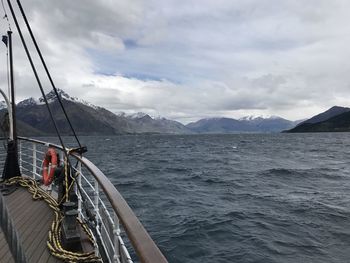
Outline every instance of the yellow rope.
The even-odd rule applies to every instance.
[[[64,217],[59,208],[59,203],[49,194],[37,185],[37,183],[34,179],[27,177],[14,177],[6,181],[6,184],[9,185],[18,184],[23,187],[26,187],[31,194],[34,200],[38,200],[42,199],[47,202],[49,206],[53,209],[54,213],[54,219],[51,226],[48,237],[47,245],[52,255],[66,262],[74,263],[77,262],[102,262],[100,258],[94,255],[94,252],[88,252],[86,253],[69,251],[63,248],[61,242],[61,223]],[[94,243],[93,237],[91,232],[85,224],[81,220],[77,219],[88,236],[91,243]]]
[[[66,155],[64,158],[64,164],[65,186],[65,193],[61,200],[60,200],[58,204],[60,205],[65,199],[65,202],[68,202],[69,200],[69,193],[73,186],[75,182],[75,177],[70,176],[70,177],[72,180],[70,184],[68,186],[68,177],[69,173],[68,168],[68,161]],[[67,152],[68,154],[73,150],[68,150]]]

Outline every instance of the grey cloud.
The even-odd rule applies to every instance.
[[[65,89],[74,96],[78,96],[114,111],[137,111],[144,110],[152,113],[185,120],[208,116],[234,116],[246,112],[278,113],[293,119],[305,117],[338,103],[350,104],[349,95],[349,47],[350,43],[347,11],[350,6],[349,2],[344,0],[331,1],[323,0],[300,1],[256,0],[231,0],[203,1],[187,0],[148,1],[104,0],[45,1],[30,0],[23,2],[34,30],[59,87]],[[16,54],[17,82],[21,98],[38,93],[23,52]],[[0,71],[0,78],[4,78],[4,73]],[[20,45],[16,44],[15,48],[20,50]],[[2,48],[1,57],[5,54]]]

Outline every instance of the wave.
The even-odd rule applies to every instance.
[[[325,178],[335,180],[339,179],[343,179],[345,175],[343,173],[340,169],[336,168],[312,168],[302,169],[296,168],[298,169],[286,168],[271,168],[273,169],[269,169],[261,171],[258,174],[262,176],[269,177],[275,177],[294,178],[292,179],[301,178]]]
[[[313,135],[279,134],[280,135],[170,136],[140,136],[135,143],[135,137],[126,137],[121,140],[102,141],[107,145],[98,153],[94,153],[94,158],[100,158],[114,142],[113,149],[119,149],[117,156],[113,156],[108,164],[104,166],[113,182],[120,191],[171,262],[205,263],[254,262],[282,263],[307,262],[348,262],[350,257],[350,222],[350,170],[348,165],[346,145],[337,142],[349,141],[348,134],[338,134],[331,136],[320,134]]]

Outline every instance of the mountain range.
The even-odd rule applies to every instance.
[[[266,117],[258,116],[248,116],[240,119],[226,118],[216,118],[202,119],[196,122],[188,123],[187,127],[193,131],[199,133],[255,133],[278,132],[295,127],[299,122],[290,121],[276,116],[270,116]]]
[[[301,123],[295,127],[289,130],[285,131],[290,133],[307,132],[350,132],[350,108],[346,107],[334,106],[324,112],[314,116],[311,118]]]
[[[123,114],[115,114],[101,107],[96,106],[92,104],[74,97],[69,96],[67,93],[59,89],[58,92],[66,111],[77,134],[82,135],[109,135],[139,133],[173,133],[180,134],[192,132],[181,123],[163,118],[153,118],[146,114],[139,114],[130,116]],[[55,130],[45,104],[43,98],[36,99],[30,98],[18,103],[16,109],[16,114],[18,130],[20,135],[29,136],[34,136],[55,135]],[[60,132],[66,135],[71,135],[71,131],[56,97],[52,90],[46,96],[48,100],[52,113]],[[3,116],[7,109],[1,109],[0,114]]]
[[[203,119],[184,125],[179,122],[159,117],[156,118],[144,113],[139,113],[130,115],[123,113],[115,114],[102,107],[96,106],[90,103],[71,96],[59,88],[58,93],[69,117],[77,134],[82,135],[105,135],[128,134],[151,133],[174,134],[211,133],[265,133],[286,131],[291,132],[324,131],[322,130],[336,127],[335,122],[342,121],[346,124],[347,116],[341,114],[350,114],[350,108],[338,107],[336,106],[321,114],[315,116],[305,121],[291,121],[275,116],[249,116],[238,119],[228,118],[209,118]],[[55,130],[49,115],[43,97],[38,99],[32,98],[26,99],[18,103],[16,107],[16,113],[18,133],[24,136],[48,136],[55,135]],[[65,135],[71,135],[71,131],[54,92],[50,91],[46,96],[58,127],[61,133]],[[7,111],[4,103],[0,101],[0,116],[2,120]],[[317,124],[324,122],[321,129]],[[332,120],[337,115],[338,119]],[[343,127],[338,130],[344,130]]]

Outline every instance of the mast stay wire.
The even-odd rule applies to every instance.
[[[8,97],[10,94],[10,78],[9,73],[10,75],[9,68],[9,49],[7,44],[6,47],[6,54],[7,70],[7,81],[8,91],[7,89],[8,93]]]
[[[67,150],[65,146],[57,125],[56,122],[53,117],[53,114],[50,107],[44,91],[39,77],[34,64],[31,56],[21,30],[18,23],[17,18],[12,6],[11,1],[12,0],[7,0],[9,7],[19,35],[24,48],[28,59],[31,65],[34,74],[38,84],[40,90],[43,96],[44,101],[49,113],[51,119],[55,129],[57,135],[61,145],[63,149],[63,151],[68,163],[69,163],[70,167],[72,167],[68,154]]]
[[[13,31],[11,29],[10,21],[9,21],[5,6],[3,0],[1,0],[2,7],[4,12],[4,16],[3,19],[6,19],[8,24],[8,27],[9,31]]]
[[[57,125],[53,117],[53,115],[47,99],[45,94],[39,77],[34,64],[30,53],[27,46],[26,42],[24,38],[20,27],[19,26],[16,15],[13,9],[11,2],[10,1],[12,0],[7,0],[14,21],[18,32],[22,43],[29,61],[38,84],[40,90],[43,96],[44,101],[49,113],[51,119],[63,150],[65,156],[69,166],[72,167],[71,163],[67,149],[64,144],[63,140],[61,136]],[[80,185],[76,184],[81,196],[83,197],[82,191]],[[84,201],[85,198],[83,198],[83,206],[84,206],[87,211],[88,209]],[[74,177],[70,176],[74,181],[75,177],[74,175]],[[90,222],[92,219],[88,215]]]
[[[8,92],[8,96],[10,93],[10,80],[9,76],[10,72],[9,71],[9,48],[7,42],[6,45],[6,54],[7,72],[7,80]],[[11,28],[11,26],[7,13],[4,3],[4,0],[1,0],[1,3],[4,14],[3,19],[7,19],[6,20],[8,24],[8,31],[12,31]]]
[[[63,149],[63,152],[70,167],[73,167],[69,158],[69,155],[67,149],[64,144],[63,140],[61,136],[57,125],[53,117],[53,115],[47,99],[44,91],[39,77],[37,73],[36,69],[29,51],[26,42],[24,38],[20,27],[19,26],[16,15],[13,9],[11,2],[10,1],[12,0],[7,0],[12,15],[18,32],[22,43],[29,61],[41,92],[46,106],[55,129],[57,135],[61,145]],[[79,192],[81,193],[81,190],[79,185],[77,184]],[[74,177],[70,176],[72,179],[76,179]]]
[[[33,43],[40,58],[42,64],[44,68],[51,85],[56,95],[60,105],[62,109],[67,121],[80,148],[82,147],[80,142],[78,138],[70,120],[64,107],[61,99],[58,93],[50,73],[48,69],[45,61],[43,57],[34,35],[32,31],[31,27],[28,22],[26,15],[21,4],[20,0],[16,0],[25,23],[28,31],[31,37]]]
[[[0,195],[0,207],[1,213],[0,218],[1,216],[1,229],[5,234],[6,240],[10,248],[11,253],[16,262],[24,263],[28,261],[27,260],[22,246],[22,242],[20,240],[17,232],[13,226],[13,223],[9,215],[6,204],[1,193]],[[9,46],[6,40],[6,66],[7,70],[6,74],[7,78],[8,94],[10,94],[9,59]],[[3,0],[1,0],[1,3],[4,13],[3,19],[6,19],[8,24],[8,31],[12,31],[10,23],[4,4]],[[8,109],[8,113],[10,113],[10,109]],[[10,102],[11,104],[15,102]],[[7,104],[9,107],[9,102]]]
[[[10,0],[7,0],[12,15],[17,29],[19,33],[21,40],[35,76],[44,99],[45,103],[50,115],[50,117],[53,123],[65,156],[70,167],[73,167],[69,158],[68,157],[68,153],[58,129],[57,125],[55,121],[51,110],[45,94],[42,87],[41,82],[32,59],[21,30],[18,23],[16,15],[12,7]],[[80,147],[81,147],[81,144],[67,115],[61,100],[58,95],[57,91],[47,67],[36,41],[21,4],[20,1],[17,1],[17,5],[18,4],[23,17],[27,26],[27,28],[32,38],[34,44],[41,59],[51,83],[55,91],[57,97],[69,123],[72,130]],[[77,184],[77,189],[83,197],[81,188],[79,184]],[[69,176],[74,180],[76,176]],[[82,154],[78,152],[81,157]]]
[[[68,151],[64,144],[63,140],[61,136],[57,125],[53,117],[53,114],[50,107],[44,91],[39,77],[34,64],[30,53],[27,46],[26,42],[24,38],[20,27],[18,23],[17,18],[12,6],[11,1],[12,0],[7,0],[15,25],[20,37],[23,46],[25,50],[26,54],[31,66],[41,92],[46,106],[55,129],[57,135],[63,150],[65,156],[69,166],[72,167],[69,157]],[[77,184],[77,188],[81,195],[83,196],[81,191],[82,191],[79,184]],[[84,197],[83,202],[84,207],[85,207],[87,211],[89,209],[85,206]],[[90,221],[93,219],[88,216]],[[75,177],[70,176],[73,180]]]

